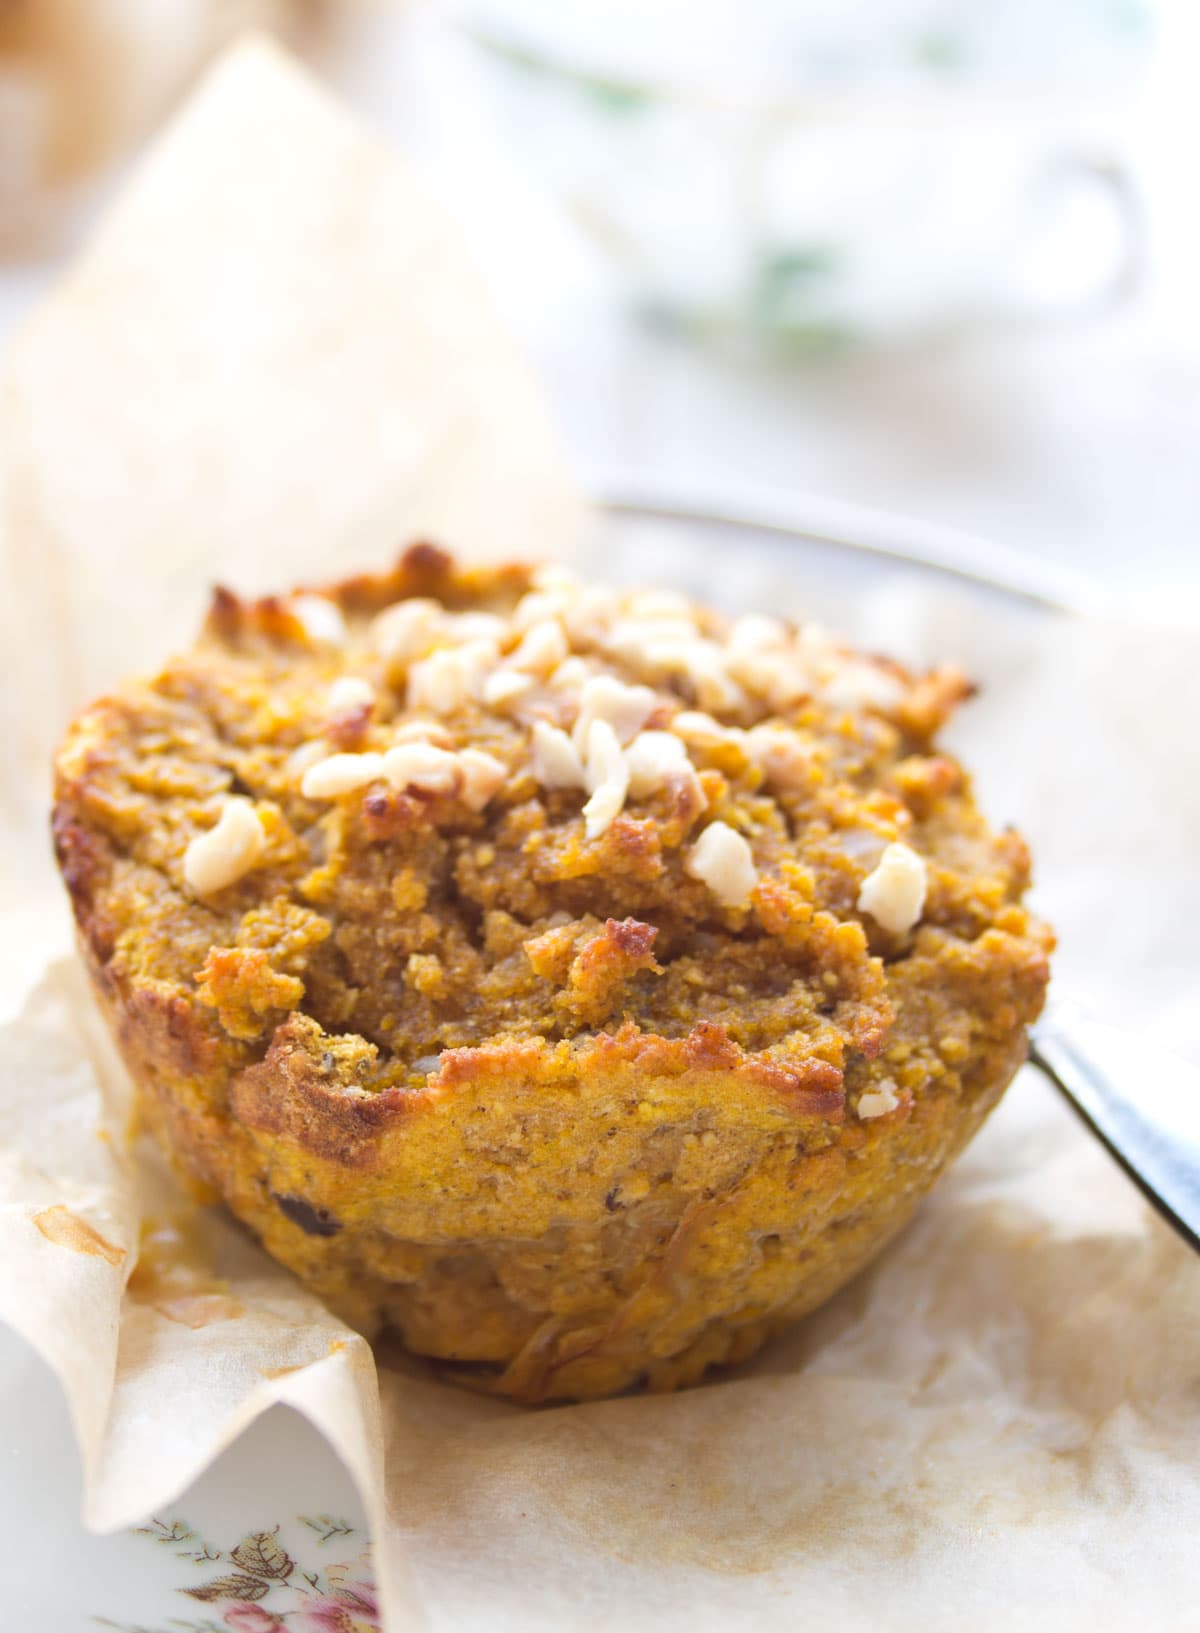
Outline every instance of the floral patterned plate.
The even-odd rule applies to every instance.
[[[129,1532],[103,1538],[86,1533],[79,1519],[80,1479],[73,1435],[60,1389],[48,1370],[19,1339],[0,1327],[0,1627],[7,1633],[308,1633],[378,1633],[380,1624],[365,1524],[351,1481],[329,1447],[305,1421],[289,1409],[275,1408],[251,1428],[180,1500]]]

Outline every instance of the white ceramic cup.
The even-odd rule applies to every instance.
[[[1057,94],[980,53],[969,70],[932,73],[849,52],[837,73],[811,68],[788,81],[714,74],[715,40],[702,78],[694,66],[616,67],[593,28],[577,32],[525,6],[468,6],[461,18],[464,49],[500,134],[524,174],[556,200],[610,256],[632,304],[658,321],[710,339],[751,339],[777,349],[821,349],[849,340],[890,340],[984,323],[1055,322],[1095,311],[1128,294],[1137,282],[1142,238],[1138,190],[1112,139],[1113,113],[1136,73],[1143,42],[1109,51],[1106,85]],[[1102,21],[1077,5],[1076,31],[1054,41],[1060,55],[1097,42]],[[800,13],[788,13],[792,58],[806,26]],[[724,8],[715,0],[691,13],[695,30]]]

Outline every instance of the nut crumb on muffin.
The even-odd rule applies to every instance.
[[[920,920],[927,891],[927,868],[923,858],[903,842],[891,842],[884,850],[879,862],[863,882],[857,900],[858,911],[870,914],[884,929],[899,935],[907,934]]]
[[[689,853],[685,868],[690,876],[704,882],[723,907],[748,907],[757,878],[751,847],[743,835],[720,820],[707,824]]]
[[[264,850],[264,835],[260,820],[251,802],[241,797],[230,797],[223,800],[215,826],[191,839],[184,854],[182,872],[187,885],[196,896],[205,896],[226,888],[239,880],[256,866]]]
[[[628,592],[582,583],[560,566],[463,569],[431,545],[413,546],[391,572],[250,602],[220,590],[196,647],[85,710],[57,757],[54,835],[90,970],[152,1125],[187,1179],[226,1202],[268,1248],[367,1333],[385,1325],[474,1385],[527,1401],[679,1386],[752,1353],[770,1334],[823,1301],[883,1246],[1005,1089],[1042,1001],[1052,937],[1021,905],[1030,863],[1019,835],[987,826],[960,766],[935,746],[936,731],[970,687],[951,667],[923,676],[851,650],[814,626],[754,614],[731,619],[665,589]]]

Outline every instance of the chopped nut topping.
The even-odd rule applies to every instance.
[[[688,598],[679,592],[660,588],[651,588],[632,592],[626,599],[626,609],[634,618],[648,620],[663,619],[676,620],[685,624],[694,632],[695,622],[693,605]]]
[[[644,731],[637,736],[624,752],[629,778],[629,793],[636,798],[644,797],[657,791],[673,779],[697,779],[682,739],[670,732],[660,731]]]
[[[328,705],[331,714],[344,714],[363,707],[374,706],[376,699],[375,689],[365,677],[345,675],[336,679],[329,688]]]
[[[371,626],[372,641],[375,649],[388,665],[403,665],[423,656],[431,650],[443,625],[444,614],[439,602],[423,598],[412,598],[395,603],[378,614]]]
[[[507,621],[498,614],[483,612],[464,612],[448,615],[446,623],[455,640],[460,643],[483,640],[501,643],[507,632]]]
[[[386,751],[382,758],[383,775],[396,789],[413,788],[430,793],[446,793],[457,789],[462,777],[458,755],[425,742],[411,742],[398,745]]]
[[[588,680],[593,678],[594,670],[587,660],[580,656],[572,655],[559,664],[550,677],[550,685],[558,692],[568,694],[581,692]]]
[[[671,730],[686,742],[701,748],[710,749],[734,743],[743,744],[746,735],[740,728],[725,726],[710,715],[701,711],[684,710],[675,715],[671,723]]]
[[[438,748],[451,749],[455,746],[453,737],[449,731],[438,722],[418,719],[405,722],[395,728],[393,736],[394,743],[426,742],[435,744]]]
[[[409,708],[427,708],[436,714],[447,715],[461,707],[467,696],[465,677],[459,654],[454,648],[445,648],[433,652],[430,656],[412,664],[408,677],[407,704]]]
[[[723,906],[734,908],[746,906],[758,879],[751,849],[745,837],[723,822],[715,820],[705,828],[689,853],[685,866],[688,874],[706,884]]]
[[[650,653],[656,648],[682,650],[701,638],[691,618],[672,616],[641,619],[623,616],[616,619],[608,630],[604,643],[606,650],[618,657],[633,663],[645,663]]]
[[[483,685],[482,700],[489,708],[500,708],[528,692],[536,684],[532,675],[501,668],[496,670],[486,678]]]
[[[886,847],[878,864],[864,881],[857,899],[858,910],[871,915],[882,928],[894,934],[904,934],[918,922],[923,910],[927,887],[927,869],[923,859],[907,845],[897,842]]]
[[[591,721],[588,731],[585,767],[586,785],[591,795],[583,809],[586,834],[593,839],[604,833],[623,807],[629,784],[629,772],[617,733],[608,720],[596,718]]]
[[[618,597],[614,591],[603,585],[580,586],[571,596],[569,603],[561,615],[562,622],[572,642],[585,646],[602,646],[606,644],[618,607]]]
[[[532,733],[532,764],[533,774],[538,783],[549,789],[558,788],[587,787],[582,758],[570,736],[559,728],[542,721],[536,721]]]
[[[607,720],[594,719],[588,728],[587,749],[584,763],[587,789],[593,792],[605,782],[628,781],[628,769],[617,733]]]
[[[845,661],[846,649],[833,633],[817,622],[806,622],[800,626],[796,633],[794,644],[797,652],[804,663],[811,667],[824,666],[827,670],[831,665]]]
[[[859,1098],[857,1108],[858,1117],[863,1121],[884,1116],[897,1109],[900,1103],[894,1082],[890,1079],[883,1079],[872,1089],[862,1094]]]
[[[284,774],[289,780],[298,781],[309,768],[330,755],[330,744],[323,739],[313,739],[298,746],[288,757],[284,765]]]
[[[446,715],[454,713],[471,699],[481,697],[486,676],[499,659],[498,645],[491,641],[470,641],[460,646],[441,648],[411,666],[409,671],[407,701],[409,708],[429,708],[434,714]]]
[[[568,657],[569,648],[561,626],[557,620],[547,619],[531,625],[526,631],[520,643],[508,660],[514,668],[538,675],[547,675]]]
[[[871,708],[884,712],[897,708],[903,701],[906,692],[900,682],[885,670],[869,663],[849,659],[838,665],[824,678],[820,694],[829,707],[848,710]]]
[[[794,654],[786,651],[769,651],[757,653],[731,653],[728,660],[729,672],[750,692],[763,698],[775,709],[787,709],[811,693],[812,687],[811,677],[798,663]]]
[[[702,710],[720,709],[731,710],[741,708],[745,702],[745,693],[729,672],[725,655],[716,643],[705,639],[696,641],[682,653],[682,663],[679,671],[684,679],[691,684],[695,697]]]
[[[568,608],[572,599],[568,590],[563,587],[543,590],[533,590],[526,593],[517,603],[513,611],[511,620],[512,626],[517,632],[524,632],[539,622],[558,619]]]
[[[652,673],[666,678],[677,677],[687,685],[702,709],[736,709],[746,701],[742,690],[728,672],[726,655],[716,642],[700,636],[693,630],[684,635],[655,633],[635,652],[628,653],[631,661],[639,662]]]
[[[581,752],[590,753],[591,727],[594,722],[603,721],[613,729],[619,745],[629,742],[645,724],[658,705],[658,698],[650,688],[643,686],[629,686],[607,675],[597,675],[587,680],[582,689],[579,712],[573,731],[574,741]]]
[[[257,865],[265,849],[265,834],[252,801],[240,796],[230,796],[225,801],[216,825],[190,842],[184,854],[183,871],[186,884],[198,897],[212,894],[237,881]]]
[[[796,732],[778,725],[765,724],[752,728],[744,738],[747,753],[760,767],[769,783],[784,789],[802,788],[809,783],[813,765],[813,752],[811,746]]]
[[[315,644],[341,646],[347,640],[347,630],[345,620],[339,607],[327,597],[313,594],[300,594],[292,598],[289,605],[293,615],[301,624],[310,640]]]
[[[460,796],[464,804],[473,811],[481,811],[507,779],[507,769],[503,762],[486,752],[468,747],[460,752],[457,758],[462,777]]]
[[[537,590],[551,590],[574,591],[580,582],[574,572],[560,562],[542,562],[531,571],[530,580]]]
[[[729,630],[727,644],[730,652],[757,654],[781,650],[789,645],[790,635],[788,628],[780,619],[765,615],[747,614],[735,619]]]
[[[360,753],[339,753],[326,757],[304,771],[301,781],[301,792],[306,799],[331,799],[352,791],[383,776],[383,755],[373,752]]]

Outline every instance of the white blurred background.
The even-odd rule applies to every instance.
[[[507,316],[543,371],[580,476],[594,490],[666,494],[682,500],[820,494],[921,517],[1186,613],[1200,609],[1200,232],[1193,162],[1200,134],[1200,7],[1192,0],[582,0],[396,0],[4,0],[0,8],[0,345],[83,233],[145,138],[213,50],[248,25],[275,28],[390,141],[418,159],[455,210]]]

